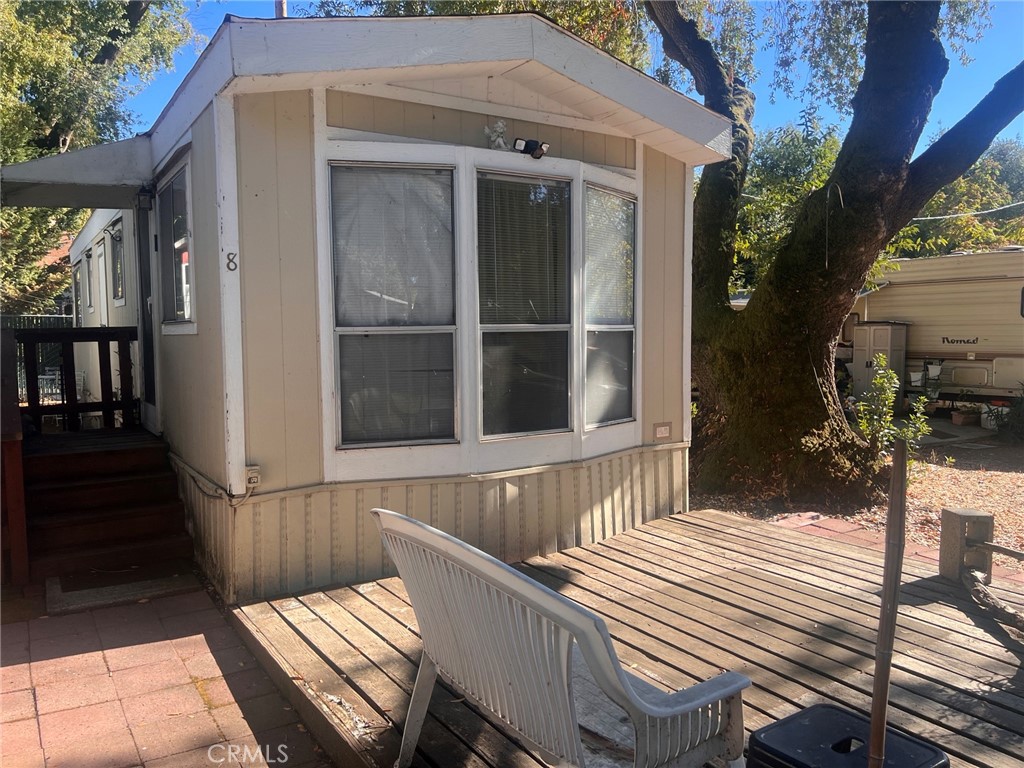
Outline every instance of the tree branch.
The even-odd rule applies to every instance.
[[[125,38],[129,38],[133,35],[151,4],[152,0],[131,0],[127,4],[125,10],[125,17],[128,23],[128,30],[124,33],[119,27],[109,30],[107,35],[108,39],[91,62],[96,65],[106,65],[114,62],[122,48],[122,42]]]
[[[934,99],[940,89],[949,65],[938,32],[940,2],[873,2],[868,4],[868,24],[866,33],[864,74],[853,99],[853,118],[837,160],[832,180],[839,180],[847,186],[853,181],[869,188],[887,176],[891,180],[902,176],[921,136]],[[864,156],[872,158],[870,163],[863,163]]]
[[[114,27],[107,32],[107,40],[90,62],[90,66],[110,66],[122,51],[124,41],[134,35],[153,0],[130,0],[125,6],[125,18],[128,24],[127,31]],[[72,115],[62,115],[56,121],[47,134],[38,144],[46,152],[65,152],[70,148],[74,135],[74,126],[81,117],[79,113]]]
[[[910,164],[908,178],[899,209],[908,219],[920,210],[942,187],[960,177],[980,158],[999,132],[1024,111],[1024,60],[999,80],[992,89],[973,109]]]
[[[645,9],[662,34],[665,53],[689,71],[706,106],[733,121],[731,159],[705,166],[694,204],[694,232],[693,253],[695,332],[698,336],[707,328],[722,322],[722,309],[730,319],[728,286],[734,263],[736,231],[740,194],[744,185],[754,138],[751,125],[754,109],[754,95],[740,79],[731,77],[709,40],[702,36],[695,21],[681,16],[676,3],[646,0]]]
[[[731,78],[710,42],[700,35],[696,22],[681,15],[675,2],[648,0],[644,4],[648,15],[661,32],[665,53],[686,68],[693,77],[697,92],[704,97],[706,106],[728,117],[733,117],[728,105],[732,92]]]

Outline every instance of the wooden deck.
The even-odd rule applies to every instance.
[[[715,511],[701,511],[650,523],[601,543],[527,561],[521,570],[605,617],[623,663],[665,688],[679,688],[728,668],[749,675],[754,685],[744,693],[746,729],[753,730],[819,701],[836,702],[862,712],[869,710],[882,562],[878,552]],[[392,579],[244,606],[233,614],[245,637],[299,710],[304,720],[339,765],[355,765],[354,753],[368,766],[392,766],[401,732],[391,724],[403,722],[420,650],[415,619],[400,580]],[[962,589],[941,581],[931,563],[906,561],[889,710],[889,724],[935,742],[948,753],[952,766],[1024,767],[1024,644],[974,606]],[[419,765],[492,767],[542,765],[446,691],[436,691],[418,752]],[[1011,605],[1024,608],[1024,589],[1004,581],[995,591]]]

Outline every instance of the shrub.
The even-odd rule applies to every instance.
[[[1022,382],[1022,388],[1019,395],[1012,399],[1008,408],[1003,408],[987,406],[987,416],[995,426],[999,434],[1015,442],[1024,442],[1024,382]]]
[[[926,397],[921,396],[912,403],[911,413],[905,424],[901,425],[894,420],[893,408],[900,385],[897,373],[888,367],[885,355],[877,354],[874,359],[874,375],[869,389],[854,407],[857,426],[875,456],[881,456],[889,454],[896,439],[901,438],[907,442],[909,452],[915,452],[922,436],[929,434],[931,430],[925,413]]]

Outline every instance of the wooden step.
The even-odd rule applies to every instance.
[[[74,433],[43,434],[27,437],[23,444],[26,483],[54,480],[66,480],[127,472],[150,471],[169,466],[167,460],[168,446],[159,438],[142,430],[91,430]]]
[[[29,541],[33,555],[43,555],[51,550],[75,546],[95,546],[115,537],[119,539],[138,538],[142,540],[183,531],[185,527],[185,511],[181,502],[177,500],[153,504],[57,512],[39,515],[29,519]]]
[[[158,503],[178,499],[177,478],[171,470],[166,469],[156,472],[150,472],[34,484],[26,487],[26,507],[30,521],[37,516],[68,511]]]
[[[183,532],[144,539],[112,540],[101,546],[87,548],[79,546],[67,547],[51,551],[42,556],[31,559],[31,577],[33,581],[40,581],[52,576],[95,570],[102,573],[111,573],[143,565],[150,561],[177,558],[190,559],[193,554],[192,538]]]
[[[30,485],[45,482],[64,481],[122,474],[157,471],[168,467],[167,446],[160,442],[147,441],[133,448],[114,448],[83,452],[74,452],[24,456],[25,484]]]

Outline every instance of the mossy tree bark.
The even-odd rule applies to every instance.
[[[706,106],[734,120],[733,159],[704,168],[694,203],[693,383],[700,393],[701,450],[694,472],[697,487],[707,490],[767,490],[794,498],[869,500],[884,486],[881,466],[847,425],[835,387],[834,353],[842,327],[874,261],[887,243],[942,186],[956,179],[973,164],[1002,129],[1024,109],[1024,62],[1009,72],[968,115],[916,159],[911,159],[949,64],[938,35],[939,2],[877,2],[869,4],[864,74],[853,101],[853,120],[827,184],[807,198],[786,243],[742,312],[729,308],[728,281],[733,267],[737,211],[752,143],[753,97],[743,83],[731,78],[711,46],[672,3],[648,2],[645,9],[663,34],[666,53],[691,72]]]

